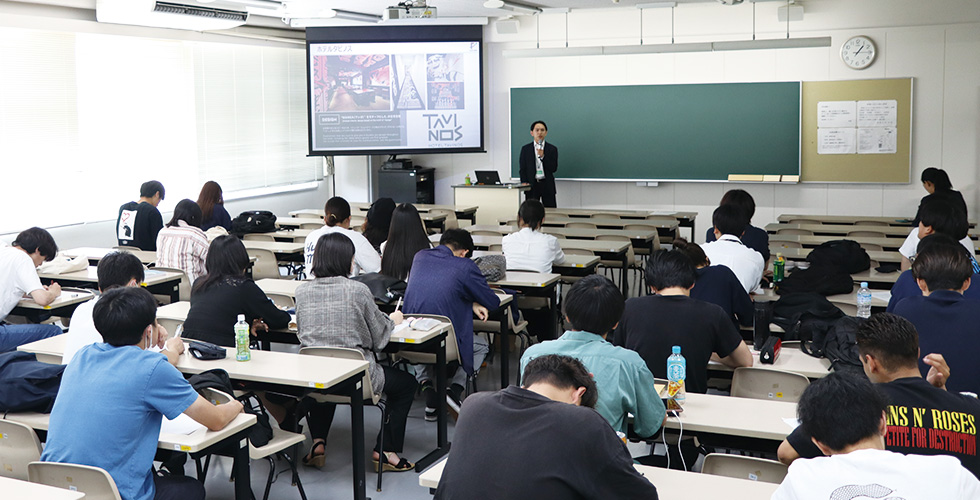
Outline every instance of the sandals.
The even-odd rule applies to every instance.
[[[389,462],[387,453],[385,453],[385,462],[383,465],[383,472],[402,472],[412,470],[415,465],[403,457],[400,460],[396,465]],[[379,460],[372,460],[375,468],[375,472],[377,472],[380,465]]]
[[[302,461],[304,465],[317,468],[319,469],[324,467],[325,463],[325,442],[322,441],[314,443],[309,453],[303,457]],[[321,449],[320,453],[316,453],[317,448]]]

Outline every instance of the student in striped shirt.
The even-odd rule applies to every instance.
[[[157,266],[179,269],[186,273],[192,284],[198,277],[206,274],[205,263],[209,247],[209,243],[205,233],[200,227],[202,212],[199,206],[192,200],[184,199],[177,204],[173,217],[159,233],[156,240],[157,256]]]

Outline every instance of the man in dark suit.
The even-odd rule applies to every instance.
[[[531,189],[525,193],[527,199],[539,199],[545,207],[557,208],[556,197],[556,191],[554,174],[558,168],[558,150],[555,145],[543,142],[548,132],[547,125],[542,121],[535,121],[531,126],[530,133],[533,139],[532,143],[527,144],[521,148],[519,160],[521,182],[531,185]]]

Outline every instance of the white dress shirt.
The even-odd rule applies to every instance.
[[[916,255],[918,244],[920,240],[918,236],[918,227],[914,227],[910,232],[910,233],[899,249],[899,252],[905,257],[911,260]],[[975,255],[975,251],[972,239],[968,235],[958,242],[969,251],[970,255]]]
[[[304,244],[304,258],[307,272],[312,278],[312,264],[314,252],[318,239],[325,234],[338,232],[346,236],[355,244],[355,262],[353,275],[381,272],[381,256],[361,233],[338,226],[325,226],[312,232],[306,238]]]
[[[731,269],[738,279],[747,293],[751,293],[759,287],[765,265],[764,261],[760,253],[744,245],[739,238],[733,235],[725,234],[715,241],[702,245],[702,249],[710,261],[711,265],[722,265]]]
[[[525,227],[514,233],[504,236],[502,240],[503,252],[507,261],[507,268],[511,270],[526,270],[544,273],[552,273],[552,264],[559,264],[564,262],[565,257],[556,237]]]

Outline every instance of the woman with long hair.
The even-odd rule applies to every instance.
[[[362,233],[380,255],[381,251],[381,246],[387,239],[392,221],[392,217],[393,211],[396,207],[394,201],[390,198],[378,198],[371,206],[366,215],[365,221],[362,225]]]
[[[223,205],[223,194],[222,189],[218,183],[214,181],[207,181],[202,188],[197,203],[202,211],[201,229],[206,231],[212,227],[220,226],[229,231],[231,230],[231,217]]]
[[[961,210],[964,218],[968,218],[968,210],[964,199],[961,193],[953,189],[948,175],[944,170],[934,167],[928,167],[922,173],[920,179],[924,188],[928,194],[922,198],[913,223],[917,225],[920,218],[919,213],[921,210],[922,205],[936,199],[940,199],[948,203]]]
[[[286,328],[291,318],[289,313],[279,309],[252,280],[247,278],[245,274],[250,259],[243,244],[236,236],[225,235],[217,237],[211,244],[205,264],[207,274],[196,281],[192,289],[191,306],[184,324],[184,337],[201,340],[228,347],[235,346],[234,326],[239,314],[244,314],[253,331]]]
[[[205,273],[205,261],[208,255],[209,246],[207,238],[204,232],[200,227],[201,217],[201,210],[196,203],[188,199],[183,199],[177,204],[172,218],[158,233],[156,243],[156,266],[181,269],[192,283]]]
[[[399,204],[392,213],[390,228],[385,242],[382,246],[381,274],[407,281],[415,255],[419,250],[432,248],[418,210],[411,204]]]
[[[376,357],[387,345],[395,326],[402,321],[402,313],[397,311],[387,315],[379,310],[368,287],[362,283],[348,279],[354,264],[355,245],[344,234],[330,233],[319,237],[314,254],[312,271],[316,278],[300,285],[296,291],[296,302],[298,337],[303,346],[317,346],[340,347],[360,350],[369,364],[373,392],[386,394],[389,421],[384,427],[384,450],[376,446],[374,452],[375,467],[383,467],[385,471],[407,471],[414,467],[412,463],[397,455],[403,448],[407,419],[417,386],[415,378],[406,371],[377,364]],[[331,403],[317,403],[311,410],[308,418],[313,444],[303,462],[308,465],[322,467],[325,461],[325,442],[334,415],[335,405]],[[379,432],[378,443],[383,438]]]

